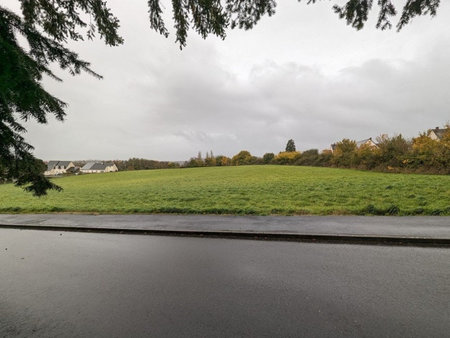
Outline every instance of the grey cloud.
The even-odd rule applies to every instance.
[[[286,140],[293,137],[303,149],[312,147],[325,148],[331,143],[344,137],[357,138],[374,137],[381,133],[401,133],[411,137],[425,128],[420,118],[433,115],[444,124],[447,115],[445,101],[433,109],[433,99],[444,88],[448,88],[449,82],[436,81],[426,74],[438,72],[450,73],[448,65],[434,63],[426,59],[413,62],[395,62],[379,60],[371,60],[357,67],[343,69],[337,76],[330,78],[314,68],[291,63],[279,65],[273,62],[255,67],[251,74],[248,83],[240,83],[232,76],[213,64],[203,70],[189,69],[186,74],[179,69],[173,69],[174,74],[167,75],[172,80],[149,91],[168,96],[157,108],[159,125],[177,135],[181,136],[189,143],[200,150],[215,149],[230,155],[243,148],[250,149],[260,155],[266,151],[280,151]],[[221,135],[225,142],[218,145],[218,138],[212,135]],[[194,81],[182,80],[191,78],[189,74],[196,74]],[[209,77],[210,73],[216,75],[213,82]]]
[[[428,127],[444,123],[448,117],[448,101],[445,88],[450,88],[450,77],[439,77],[438,81],[431,74],[450,74],[450,67],[444,62],[438,63],[428,59],[408,62],[395,62],[380,60],[371,60],[357,67],[343,69],[337,76],[328,76],[311,67],[291,63],[285,64],[270,63],[256,66],[245,83],[238,82],[237,78],[214,63],[204,64],[202,60],[168,68],[157,83],[142,81],[133,84],[132,89],[134,100],[129,111],[122,112],[131,119],[120,119],[120,106],[112,98],[102,106],[116,113],[112,122],[106,119],[95,139],[95,146],[101,149],[118,148],[118,157],[139,156],[176,160],[194,156],[198,150],[210,150],[230,156],[242,149],[247,149],[258,155],[268,151],[276,152],[282,150],[287,139],[294,138],[299,148],[326,148],[331,143],[344,137],[359,139],[386,133],[401,133],[411,137]],[[108,134],[106,130],[122,130],[122,134]],[[435,120],[424,125],[431,115]],[[99,157],[99,153],[84,157]],[[77,143],[81,145],[83,140],[78,139]],[[105,154],[112,155],[108,149]]]
[[[288,139],[293,138],[300,149],[325,148],[331,143],[344,137],[360,139],[385,133],[401,133],[408,137],[449,121],[450,49],[447,45],[446,20],[437,21],[436,31],[420,23],[402,36],[369,31],[355,33],[333,18],[337,28],[318,27],[315,35],[306,32],[311,29],[295,21],[295,16],[322,15],[318,6],[314,11],[296,9],[296,13],[280,9],[279,13],[251,32],[233,32],[225,43],[212,38],[205,41],[191,34],[188,47],[181,52],[174,43],[148,31],[144,2],[136,9],[127,9],[132,5],[111,1],[119,10],[126,44],[113,50],[98,42],[75,43],[70,46],[92,63],[94,69],[104,75],[102,82],[85,75],[73,78],[65,75],[63,84],[48,80],[43,83],[54,94],[69,103],[67,120],[62,124],[51,119],[47,127],[30,123],[27,139],[36,146],[36,155],[45,159],[76,159],[91,158],[104,159],[142,157],[163,160],[182,160],[206,151],[231,156],[245,148],[256,155],[281,151]],[[438,33],[444,34],[441,40],[429,39]],[[390,46],[403,47],[399,52],[389,50]],[[312,25],[317,19],[311,17],[304,25]],[[294,36],[285,27],[293,28]],[[341,69],[330,73],[329,68]]]

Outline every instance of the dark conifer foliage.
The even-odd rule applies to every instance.
[[[296,151],[296,147],[293,139],[292,139],[288,140],[288,141],[286,145],[285,151],[288,152],[294,152]]]
[[[42,176],[42,167],[32,154],[33,147],[24,141],[23,135],[26,131],[21,122],[33,119],[40,123],[46,123],[49,114],[62,121],[64,117],[65,103],[47,92],[41,85],[43,75],[49,76],[56,80],[60,80],[49,68],[50,64],[55,63],[72,75],[76,75],[83,71],[101,79],[90,67],[89,63],[79,58],[77,54],[63,46],[69,40],[93,39],[97,34],[107,45],[115,46],[124,42],[118,33],[119,21],[112,13],[104,0],[17,0],[21,5],[21,16],[0,5],[0,181],[10,180],[39,196],[45,194],[48,189],[60,189]],[[176,34],[175,41],[182,47],[186,46],[188,32],[191,28],[204,38],[211,34],[225,39],[227,28],[251,29],[264,15],[270,16],[275,13],[276,0],[172,0],[173,22]],[[373,0],[349,0],[342,6],[334,5],[334,11],[350,25],[359,30],[363,27],[373,6]],[[417,15],[436,15],[440,0],[406,0],[397,27],[398,31]],[[169,34],[162,17],[163,7],[160,0],[148,0],[150,27],[165,36]],[[391,19],[397,12],[391,0],[377,0],[380,9],[377,26],[382,29],[391,28]],[[27,41],[27,47],[18,43],[19,35]],[[318,0],[306,0],[308,4],[313,4]]]
[[[368,19],[368,16],[373,6],[373,0],[348,0],[343,6],[335,5],[333,6],[334,12],[338,14],[341,19],[345,19],[348,25],[350,25],[358,30],[363,28]],[[427,15],[435,16],[441,0],[406,0],[401,13],[401,16],[396,26],[398,32],[416,16]],[[397,12],[392,0],[378,0],[377,3],[379,7],[379,13],[376,27],[383,30],[392,28],[392,24],[390,18],[395,16]],[[318,0],[308,0],[308,3],[314,3]]]
[[[48,68],[51,63],[56,63],[63,69],[75,75],[83,71],[100,78],[101,77],[89,68],[89,63],[80,59],[78,55],[63,46],[67,39],[79,40],[84,38],[77,30],[87,26],[86,37],[92,38],[96,31],[109,45],[117,45],[123,41],[117,34],[118,22],[101,1],[64,1],[60,0],[50,1],[21,1],[23,18],[0,6],[0,181],[11,181],[38,196],[44,195],[48,189],[61,189],[42,176],[45,166],[31,154],[33,147],[26,143],[22,135],[26,130],[21,122],[33,119],[40,123],[46,123],[49,114],[63,121],[65,103],[47,92],[40,83],[44,74],[57,80],[61,80]],[[80,11],[93,15],[94,23],[87,24],[80,19]],[[18,41],[19,35],[26,39],[28,46],[21,46]]]
[[[273,0],[172,0],[172,6],[174,25],[176,32],[176,40],[181,48],[185,46],[188,32],[191,27],[205,39],[210,33],[225,39],[227,28],[252,29],[264,15],[271,16],[275,13],[277,2]],[[358,30],[363,28],[368,19],[370,13],[373,9],[374,0],[348,0],[342,5],[338,5],[334,0],[333,10],[339,17]],[[404,0],[404,5],[402,9],[400,18],[396,26],[399,31],[416,16],[427,15],[435,16],[441,0]],[[392,0],[376,0],[379,10],[376,27],[383,30],[392,28],[391,19],[397,15],[397,10]],[[168,38],[169,34],[162,17],[161,0],[148,0],[150,19],[150,27]],[[320,0],[302,0],[308,4],[314,4]]]

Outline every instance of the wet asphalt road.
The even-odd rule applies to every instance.
[[[106,234],[0,229],[0,337],[242,337],[330,337],[448,337],[450,330],[450,249],[301,243]]]

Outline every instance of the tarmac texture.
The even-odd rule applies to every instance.
[[[0,337],[446,337],[450,331],[450,249],[442,248],[330,244],[155,236],[136,236],[113,234],[5,229],[0,229]]]

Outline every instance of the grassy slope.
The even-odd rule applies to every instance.
[[[271,214],[438,214],[450,215],[450,176],[388,174],[339,169],[286,166],[241,166],[124,172],[75,176],[55,179],[65,190],[61,193],[53,192],[42,198],[36,198],[11,185],[0,185],[0,212],[89,212],[112,213],[180,213]]]

